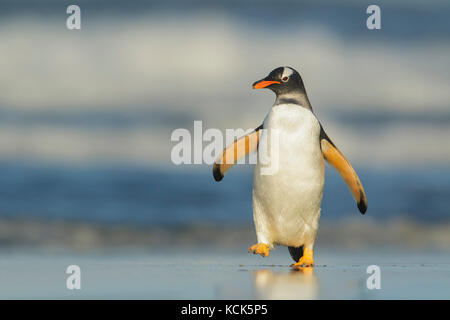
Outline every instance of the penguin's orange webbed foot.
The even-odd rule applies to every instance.
[[[299,260],[298,262],[292,265],[294,268],[305,267],[312,267],[314,266],[313,253],[313,249],[310,249],[306,248],[303,253],[303,255]]]
[[[253,245],[249,248],[248,252],[255,254],[259,254],[264,257],[268,257],[269,255],[269,246],[266,244],[262,243],[258,243],[258,244]]]

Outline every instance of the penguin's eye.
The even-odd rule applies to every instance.
[[[290,79],[288,78],[290,77],[286,76],[281,79],[283,82],[286,82]]]

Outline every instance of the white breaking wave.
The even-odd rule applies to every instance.
[[[263,77],[274,67],[287,65],[296,68],[302,75],[313,106],[330,135],[348,156],[364,165],[441,162],[449,163],[450,155],[447,140],[450,136],[450,128],[427,125],[406,125],[381,128],[376,132],[337,123],[329,114],[341,110],[395,111],[403,114],[447,111],[450,98],[450,41],[446,39],[404,43],[386,42],[357,38],[350,41],[337,38],[331,30],[312,25],[298,30],[291,28],[283,33],[267,30],[259,31],[219,13],[209,12],[181,16],[148,15],[115,23],[113,17],[103,17],[83,26],[81,31],[68,31],[61,19],[40,19],[36,16],[25,16],[0,21],[0,107],[31,114],[44,110],[102,109],[106,112],[117,108],[126,109],[138,105],[145,105],[148,111],[169,108],[171,113],[183,112],[205,121],[208,127],[227,128],[246,128],[259,126],[274,99],[272,93],[251,91],[250,83]],[[0,158],[29,157],[46,160],[87,162],[97,160],[136,162],[144,164],[170,164],[170,130],[161,127],[114,129],[82,128],[45,124],[28,128],[3,125],[0,129]]]

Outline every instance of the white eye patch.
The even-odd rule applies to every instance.
[[[292,69],[288,67],[284,67],[283,70],[283,72],[281,78],[283,79],[285,77],[289,77],[293,74],[293,70]]]

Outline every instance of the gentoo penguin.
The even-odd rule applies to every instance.
[[[301,76],[297,71],[289,67],[280,67],[275,69],[265,78],[254,83],[253,89],[268,88],[276,94],[276,100],[262,124],[249,134],[237,140],[223,151],[214,164],[213,175],[216,181],[222,180],[226,172],[242,157],[258,149],[258,161],[262,157],[261,150],[271,150],[270,161],[276,160],[276,170],[269,174],[263,172],[264,166],[260,161],[255,165],[252,198],[254,223],[258,242],[249,248],[249,252],[267,257],[275,245],[288,246],[291,256],[295,261],[294,267],[309,267],[314,265],[313,248],[318,228],[324,184],[324,158],[338,171],[348,186],[357,204],[359,210],[363,215],[367,209],[367,202],[364,190],[359,178],[349,162],[330,139],[312,110]],[[270,138],[272,132],[276,132],[277,139]]]

